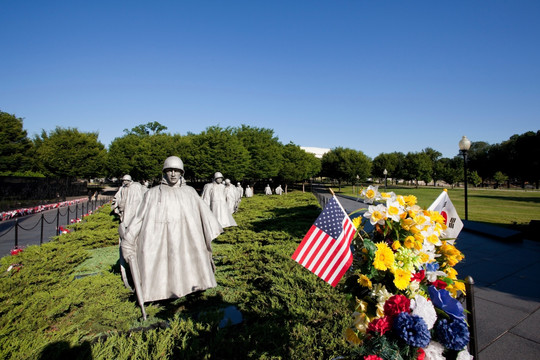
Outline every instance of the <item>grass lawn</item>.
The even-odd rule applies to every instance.
[[[528,190],[486,189],[476,188],[468,188],[468,214],[469,220],[516,228],[520,229],[528,225],[531,220],[540,220],[540,191]],[[426,208],[434,201],[444,188],[426,187],[398,187],[390,186],[386,189],[400,195],[413,195],[417,197],[420,206]],[[464,188],[448,189],[448,193],[461,218],[465,219],[464,200]],[[355,196],[352,186],[342,187],[341,195]],[[379,186],[379,191],[384,191],[384,186]]]

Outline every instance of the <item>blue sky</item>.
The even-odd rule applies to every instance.
[[[449,158],[458,154],[458,141],[463,134],[473,141],[502,142],[512,135],[540,129],[540,0],[481,1],[377,1],[359,0],[337,1],[300,0],[276,1],[28,1],[0,0],[0,109],[24,119],[24,126],[30,136],[61,126],[99,132],[99,138],[106,146],[125,129],[152,121],[159,121],[172,133],[199,133],[212,124],[224,127],[244,125],[272,128],[281,142],[309,146],[331,148],[341,146],[360,150],[372,158],[383,152],[416,152],[430,146]]]

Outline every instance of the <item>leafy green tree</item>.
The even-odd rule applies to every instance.
[[[457,182],[462,178],[463,170],[463,160],[458,156],[451,159],[449,158],[443,158],[438,161],[440,167],[439,174],[440,180],[442,180],[453,187],[454,187]]]
[[[321,167],[320,162],[313,154],[310,154],[291,142],[283,147],[283,163],[278,177],[285,182],[285,192],[287,192],[288,184],[308,179],[314,176],[319,172]]]
[[[33,146],[27,136],[27,132],[23,128],[23,119],[7,113],[0,111],[0,173],[13,172],[22,172],[30,170],[32,162],[29,152]]]
[[[218,171],[232,180],[239,180],[244,179],[250,168],[250,154],[240,139],[233,134],[233,129],[229,128],[224,129],[218,126],[211,126],[201,133],[197,135],[190,135],[194,151],[193,156],[194,174],[197,178],[206,179],[212,179],[214,173]]]
[[[242,125],[238,128],[234,129],[233,133],[236,135],[243,145],[248,151],[250,159],[250,164],[245,174],[245,177],[254,180],[271,178],[277,176],[280,170],[283,160],[282,156],[283,146],[275,136],[272,129],[252,127],[246,125]]]
[[[493,179],[495,181],[496,185],[495,187],[497,188],[501,185],[508,181],[508,176],[499,171],[498,171],[494,174]]]
[[[188,178],[193,177],[194,172],[192,163],[193,159],[192,142],[190,136],[172,135],[158,131],[154,131],[150,134],[140,130],[147,125],[140,125],[127,132],[124,136],[114,139],[110,145],[107,157],[107,166],[110,175],[119,177],[125,174],[130,174],[135,180],[157,180],[161,177],[163,162],[168,156],[177,155],[184,161],[186,171],[185,176]]]
[[[143,136],[146,135],[154,135],[159,134],[166,130],[168,128],[158,122],[154,121],[155,122],[150,122],[146,124],[142,124],[136,126],[130,130],[126,129],[124,129],[124,133],[127,134],[131,134]]]
[[[476,187],[482,183],[482,179],[479,175],[477,171],[472,171],[468,173],[468,182],[472,184]]]
[[[340,188],[343,181],[354,182],[358,178],[363,182],[370,175],[372,163],[370,158],[366,156],[363,152],[347,148],[337,147],[323,155],[321,162],[323,176],[325,176],[338,180]]]
[[[389,177],[395,178],[397,175],[397,169],[399,165],[400,159],[400,155],[396,152],[391,153],[382,153],[373,159],[373,164],[372,171],[372,175],[380,178],[384,178],[384,170],[386,169]]]
[[[430,182],[432,178],[432,163],[430,158],[428,154],[423,152],[415,153],[409,152],[405,158],[406,176],[406,180],[412,181],[414,180],[417,188],[418,186],[418,181],[421,180],[425,182],[426,184]]]
[[[41,135],[34,138],[34,142],[36,150],[37,163],[42,173],[47,176],[55,177],[76,178],[89,178],[104,175],[105,171],[104,165],[105,163],[106,151],[104,145],[98,141],[98,132],[80,132],[75,128],[67,128],[55,127],[57,128],[48,134],[43,130]]]

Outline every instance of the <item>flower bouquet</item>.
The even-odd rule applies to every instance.
[[[465,292],[464,282],[458,279],[454,267],[464,256],[454,245],[454,239],[445,238],[445,218],[436,211],[423,210],[417,205],[415,196],[402,196],[391,193],[379,193],[377,187],[370,186],[361,193],[366,202],[370,204],[368,210],[352,220],[358,229],[357,236],[352,242],[354,259],[345,284],[346,290],[353,295],[354,302],[353,325],[345,331],[346,340],[352,344],[360,359],[371,360],[385,360],[472,359],[467,350],[470,335],[463,308],[457,297]]]

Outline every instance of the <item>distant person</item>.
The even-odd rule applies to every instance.
[[[206,202],[220,223],[223,228],[237,225],[228,207],[226,199],[225,186],[223,183],[223,175],[219,172],[214,173],[214,179],[212,183],[209,183],[204,186],[203,191],[201,195],[202,199]]]

